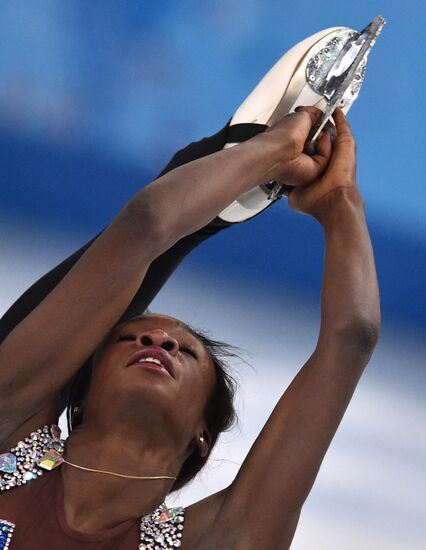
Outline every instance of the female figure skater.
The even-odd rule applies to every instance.
[[[310,155],[304,152],[304,144],[321,111],[313,107],[302,107],[267,130],[232,148],[224,149],[230,127],[177,153],[161,176],[136,194],[103,233],[31,287],[6,314],[1,322],[0,371],[0,547],[16,550],[63,549],[140,550],[181,547],[186,550],[287,549],[291,544],[301,511],[323,459],[377,341],[380,321],[378,288],[372,249],[365,218],[364,205],[355,182],[356,157],[354,140],[342,110],[335,109],[335,128],[324,131]],[[184,256],[202,240],[230,225],[217,215],[242,194],[270,180],[285,181],[293,186],[288,198],[290,208],[315,217],[324,229],[325,257],[321,301],[321,325],[316,348],[282,396],[233,481],[222,490],[186,508],[167,508],[163,502],[168,493],[189,482],[204,464],[218,436],[233,418],[232,388],[220,357],[220,346],[178,320],[162,314],[143,313],[165,280]],[[69,406],[70,434],[65,444],[60,440],[56,424],[66,402]]]

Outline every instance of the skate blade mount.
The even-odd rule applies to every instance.
[[[358,94],[364,75],[367,57],[377,38],[380,34],[386,22],[383,17],[377,16],[368,26],[359,33],[351,33],[343,47],[325,76],[321,83],[314,88],[320,94],[328,101],[322,115],[311,130],[306,143],[307,147],[311,147],[337,106],[342,106],[346,103],[345,98],[349,91],[355,96],[352,101],[355,99]]]

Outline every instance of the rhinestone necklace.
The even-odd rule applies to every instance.
[[[30,434],[27,438],[21,441],[9,452],[0,454],[0,491],[8,490],[27,483],[42,475],[45,470],[51,470],[63,463],[63,454],[65,447],[65,441],[60,438],[61,430],[56,424],[50,426],[46,425]],[[181,546],[185,517],[185,509],[181,507],[169,508],[164,502],[150,514],[143,516],[140,521],[140,542],[137,550],[171,550]],[[15,525],[9,521],[0,519],[0,550],[7,550],[11,542]]]

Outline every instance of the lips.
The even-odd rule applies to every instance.
[[[129,359],[126,366],[128,367],[140,363],[141,359],[151,358],[155,360],[161,362],[159,366],[157,362],[147,362],[141,364],[156,365],[160,368],[163,367],[174,379],[174,368],[173,363],[168,353],[160,347],[154,346],[148,346],[143,349],[133,354]]]

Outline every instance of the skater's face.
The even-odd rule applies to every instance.
[[[174,318],[158,314],[146,314],[114,329],[97,349],[94,358],[94,367],[89,393],[86,399],[84,417],[95,418],[98,425],[125,422],[127,428],[133,426],[137,429],[148,424],[157,426],[159,430],[167,428],[167,433],[174,433],[179,440],[191,439],[196,431],[203,428],[202,424],[204,412],[208,399],[215,385],[216,377],[212,359],[204,346],[185,324]]]

